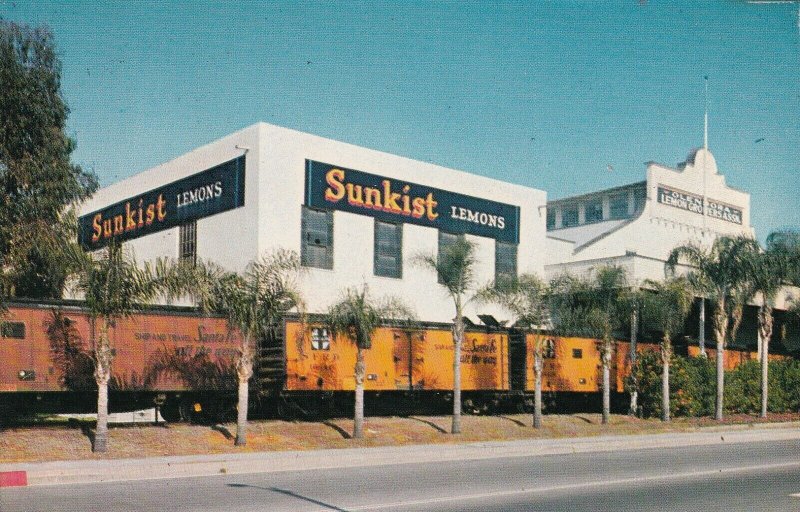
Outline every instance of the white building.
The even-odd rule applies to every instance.
[[[572,197],[549,201],[547,209],[547,250],[546,273],[549,278],[565,272],[580,274],[602,264],[617,264],[627,269],[629,277],[636,283],[649,279],[663,279],[665,263],[671,250],[678,245],[692,242],[708,246],[720,235],[755,235],[750,223],[750,194],[726,185],[725,176],[719,173],[714,157],[709,150],[701,148],[691,152],[686,160],[674,169],[654,162],[647,163],[646,181]]]
[[[718,170],[714,156],[706,147],[692,151],[684,162],[673,168],[653,162],[648,162],[645,181],[577,196],[548,201],[547,210],[547,242],[545,274],[548,279],[566,273],[574,275],[590,275],[593,270],[608,265],[624,267],[631,285],[641,285],[645,279],[661,280],[666,277],[666,262],[671,251],[676,246],[688,243],[709,247],[718,236],[737,235],[755,236],[750,220],[750,194],[727,185],[724,175]],[[757,338],[755,306],[747,310],[736,341],[740,346],[755,347]],[[711,325],[703,318],[708,314],[699,299],[690,316],[690,322],[697,322],[698,330],[689,333],[702,344],[711,334]],[[797,296],[797,290],[787,288],[777,295],[776,308],[783,311]]]
[[[366,283],[375,296],[395,295],[414,307],[422,321],[451,322],[454,315],[453,307],[433,273],[412,264],[416,254],[436,254],[439,247],[463,233],[477,244],[477,283],[489,282],[502,273],[544,273],[545,217],[546,194],[541,191],[266,124],[259,123],[98,191],[81,209],[81,241],[87,250],[103,247],[111,236],[124,240],[140,261],[163,257],[200,258],[216,262],[231,270],[242,270],[250,261],[279,247],[297,251],[307,269],[301,285],[311,312],[322,312],[348,287]],[[476,321],[476,313],[499,313],[495,308],[484,306],[466,311]]]

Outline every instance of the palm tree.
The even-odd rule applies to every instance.
[[[682,277],[677,277],[661,282],[646,280],[644,286],[648,289],[640,295],[643,319],[648,327],[653,327],[662,332],[661,350],[662,366],[662,421],[666,422],[670,421],[670,400],[669,387],[670,365],[672,353],[671,339],[676,334],[680,333],[693,301],[693,294],[686,279]]]
[[[578,278],[566,275],[555,278],[551,283],[551,311],[553,324],[556,330],[565,333],[584,335],[600,341],[602,373],[602,424],[608,424],[610,417],[610,367],[613,354],[614,342],[613,333],[623,327],[623,320],[630,310],[630,302],[627,278],[625,269],[617,266],[606,266],[596,269],[591,279]]]
[[[761,362],[761,417],[766,418],[768,403],[769,346],[773,332],[773,311],[778,293],[791,276],[791,259],[794,253],[800,252],[800,239],[786,236],[786,232],[773,232],[767,239],[767,251],[755,250],[749,254],[748,267],[749,280],[752,285],[752,291],[761,296],[761,302],[758,313],[758,322]]]
[[[71,249],[71,278],[70,286],[73,291],[82,294],[91,320],[94,363],[94,374],[98,389],[97,412],[97,423],[93,444],[93,452],[107,452],[108,436],[108,384],[111,377],[111,369],[113,358],[113,351],[110,345],[109,331],[118,319],[129,316],[142,309],[142,304],[152,301],[165,286],[164,280],[157,277],[149,264],[139,268],[134,257],[124,249],[120,243],[113,241],[97,257],[84,253],[77,245]],[[168,264],[162,263],[162,268],[166,268]],[[95,335],[95,329],[99,329],[99,333]]]
[[[418,264],[435,272],[439,283],[443,286],[454,303],[456,313],[452,330],[454,343],[453,364],[454,381],[453,386],[453,412],[451,434],[461,433],[461,350],[465,328],[463,315],[465,306],[475,297],[469,295],[475,284],[476,249],[475,244],[463,237],[458,237],[455,242],[443,248],[438,258],[434,255],[419,255],[416,260]]]
[[[542,420],[542,386],[543,346],[545,337],[540,334],[543,327],[549,323],[549,314],[548,303],[549,293],[547,285],[538,276],[531,274],[523,274],[517,279],[498,281],[484,288],[478,293],[478,299],[485,302],[494,302],[499,304],[516,317],[516,327],[533,334],[534,340],[534,405],[533,428],[541,428]]]
[[[304,303],[297,284],[297,279],[302,269],[298,255],[292,251],[279,249],[250,263],[242,274],[223,270],[214,264],[198,261],[193,270],[187,270],[178,278],[181,283],[180,288],[194,298],[204,310],[216,312],[226,317],[230,327],[238,330],[240,334],[240,344],[236,361],[236,369],[238,382],[237,429],[235,446],[245,446],[249,400],[249,381],[252,376],[258,342],[268,336],[284,315],[294,309],[304,312]]]
[[[714,320],[714,330],[716,342],[716,358],[717,390],[715,418],[720,421],[723,417],[724,385],[724,352],[729,334],[729,325],[732,314],[741,302],[748,282],[747,255],[751,251],[757,249],[757,241],[744,236],[723,236],[716,239],[709,249],[693,243],[678,246],[672,250],[666,264],[668,270],[674,273],[678,264],[686,264],[691,267],[687,275],[688,280],[694,290],[710,297],[715,301]]]
[[[389,319],[397,317],[408,319],[413,318],[413,313],[397,299],[388,299],[379,303],[369,296],[368,289],[365,284],[361,289],[353,288],[347,288],[341,298],[329,308],[326,317],[326,322],[333,336],[344,335],[355,343],[357,351],[357,357],[354,371],[355,385],[355,401],[353,438],[359,439],[363,437],[364,413],[364,386],[365,370],[364,351],[371,348],[373,335],[384,319]]]
[[[752,280],[748,277],[732,288],[731,292],[726,302],[730,319],[728,331],[726,339],[730,343],[736,344],[740,327],[743,320],[745,308],[749,302],[753,299],[756,294]],[[744,257],[746,261],[750,257],[750,251],[759,249],[757,245],[755,246],[746,250]]]
[[[795,286],[800,286],[800,229],[785,229],[776,231],[770,234],[767,240],[767,246],[778,252],[785,254],[787,266],[785,279],[788,283]]]

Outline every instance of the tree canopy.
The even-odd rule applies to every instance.
[[[71,206],[91,195],[97,188],[96,176],[69,161],[76,142],[66,134],[66,122],[69,110],[61,93],[61,63],[57,55],[51,31],[45,27],[36,28],[0,20],[0,191],[0,255],[7,293],[15,296],[51,297],[60,295],[66,273],[64,247],[75,240],[76,224]]]

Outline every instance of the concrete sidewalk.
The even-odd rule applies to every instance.
[[[51,485],[206,476],[224,474],[260,473],[431,462],[610,451],[800,439],[800,422],[751,426],[708,427],[699,432],[587,437],[567,439],[554,439],[383,447],[212,455],[162,457],[142,459],[121,459],[94,461],[71,461],[0,464],[0,485]]]

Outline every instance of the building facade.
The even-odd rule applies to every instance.
[[[396,296],[414,307],[421,321],[451,322],[455,310],[433,272],[414,264],[419,254],[433,255],[461,235],[477,244],[477,284],[487,283],[501,275],[544,272],[545,218],[546,194],[537,190],[267,124],[258,123],[156,167],[102,189],[81,208],[80,241],[88,251],[99,249],[113,237],[124,241],[140,261],[163,257],[211,260],[238,272],[251,261],[280,247],[298,252],[307,271],[300,277],[302,290],[311,312],[323,312],[348,287],[366,284],[374,296]],[[466,313],[477,324],[477,313],[502,315],[494,306],[471,306]]]
[[[547,259],[545,269],[548,278],[566,272],[581,274],[603,263],[623,266],[635,284],[646,279],[663,279],[665,263],[671,250],[678,245],[690,242],[708,246],[720,235],[755,235],[750,223],[750,194],[729,186],[717,167],[714,157],[708,149],[700,148],[691,152],[685,161],[674,168],[653,162],[648,162],[645,181],[582,195],[549,201],[547,209]]]
[[[547,243],[545,275],[548,279],[564,274],[588,276],[598,268],[611,265],[624,268],[631,286],[640,286],[647,279],[658,281],[667,277],[666,262],[673,247],[689,243],[709,247],[719,235],[756,237],[750,222],[750,194],[727,185],[724,175],[720,173],[713,155],[706,147],[692,150],[685,161],[673,168],[654,162],[647,163],[646,180],[615,188],[549,201],[547,208]],[[785,287],[776,298],[776,340],[796,350],[800,345],[797,335],[785,330],[787,318],[784,312],[798,296],[797,289]],[[698,298],[690,314],[686,334],[701,345],[713,336],[707,301]],[[737,347],[759,350],[756,310],[761,298],[757,297],[747,309],[737,336],[731,343]]]

